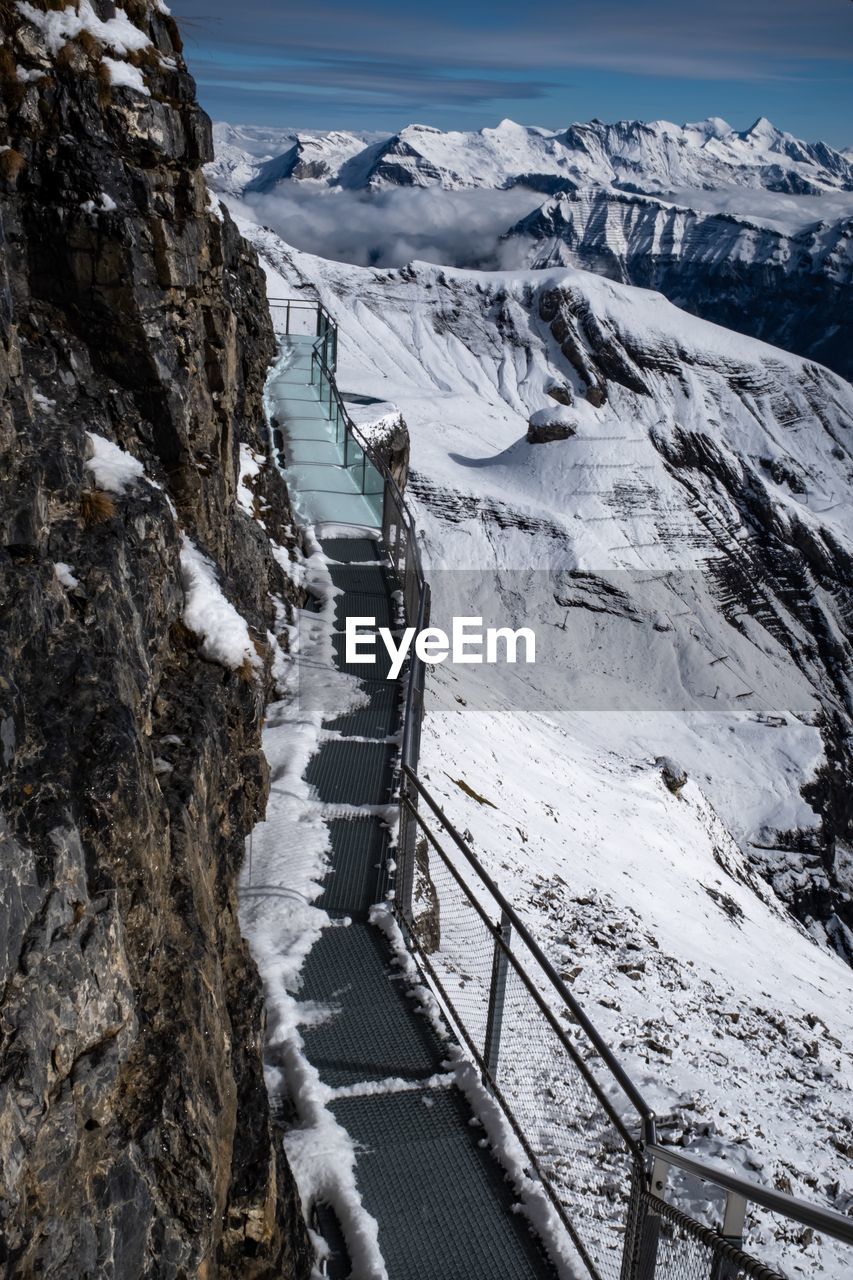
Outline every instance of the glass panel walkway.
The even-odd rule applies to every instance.
[[[268,407],[284,438],[285,474],[296,515],[302,523],[336,523],[373,528],[379,528],[382,511],[382,482],[357,443],[347,438],[330,387],[315,361],[312,368],[314,336],[292,335],[286,339],[286,356],[279,363],[267,386]]]
[[[381,626],[391,624],[393,580],[377,531],[381,522],[381,498],[363,494],[363,458],[346,458],[323,385],[311,381],[311,338],[285,338],[285,357],[269,379],[267,398],[279,459],[299,522],[314,525],[337,588],[335,653],[338,669],[358,674],[369,697],[365,705],[323,723],[328,732],[304,774],[320,802],[329,804],[330,869],[320,904],[336,922],[324,930],[305,963],[300,1000],[335,1011],[322,1021],[307,1017],[302,1032],[306,1054],[325,1085],[342,1092],[330,1106],[357,1146],[357,1181],[365,1209],[377,1220],[379,1245],[389,1280],[541,1280],[554,1274],[524,1216],[512,1210],[516,1197],[446,1063],[449,1046],[423,1013],[383,931],[369,922],[370,907],[385,898],[393,873],[388,828],[370,807],[392,804],[402,691],[385,679],[388,666],[347,668],[341,634],[348,614],[375,616]],[[382,1272],[353,1273],[343,1232],[331,1206],[319,1206],[317,1223],[332,1249],[325,1275],[373,1280]]]

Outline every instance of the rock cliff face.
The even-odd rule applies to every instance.
[[[852,219],[816,223],[793,235],[723,213],[704,213],[641,195],[628,195],[611,191],[589,190],[554,196],[508,232],[506,240],[530,244],[527,259],[531,267],[577,266],[625,283],[659,291],[678,306],[705,319],[827,364],[848,379],[853,373],[848,295],[853,274]]]
[[[211,155],[209,123],[197,105],[174,20],[143,0],[118,10],[106,0],[1,7],[0,128],[3,239],[0,286],[0,521],[3,547],[0,580],[0,992],[0,1271],[13,1276],[302,1277],[310,1270],[310,1251],[292,1178],[271,1125],[262,1070],[263,1009],[260,982],[236,921],[236,880],[247,832],[264,811],[268,782],[259,733],[271,687],[276,623],[295,596],[270,540],[286,546],[290,519],[286,493],[270,466],[262,467],[257,493],[263,525],[237,504],[240,446],[265,451],[260,393],[274,342],[257,259],[206,191],[200,167]],[[251,647],[240,664],[227,660],[185,613],[187,539],[205,555],[219,615],[242,616]]]

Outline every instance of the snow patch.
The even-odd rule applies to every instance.
[[[69,590],[71,590],[79,586],[79,580],[75,577],[71,566],[64,562],[55,562],[54,567],[56,577],[62,586]]]
[[[108,71],[111,85],[115,88],[126,88],[139,93],[150,98],[150,91],[145,84],[141,69],[123,61],[118,61],[105,56],[102,60]]]
[[[215,219],[221,223],[225,222],[221,202],[211,189],[208,193],[208,200],[207,209]]]
[[[577,423],[577,413],[570,408],[558,404],[554,404],[535,411],[530,414],[529,421],[530,425],[536,427],[542,427],[554,424],[573,426]]]
[[[88,200],[82,203],[80,207],[83,211],[91,214],[98,212],[114,212],[117,208],[117,203],[105,192],[101,192],[96,200]]]
[[[122,496],[129,486],[146,477],[143,464],[122,448],[106,438],[92,432],[86,432],[93,453],[84,464],[86,468],[93,473],[96,483],[100,489]]]
[[[540,1182],[530,1177],[526,1170],[528,1163],[527,1158],[498,1103],[483,1085],[474,1064],[458,1046],[452,1046],[449,1059],[456,1084],[467,1099],[475,1117],[482,1125],[493,1153],[506,1172],[520,1203],[520,1208],[547,1250],[560,1280],[578,1280],[579,1272],[575,1253],[567,1233]]]
[[[247,662],[253,668],[260,668],[261,662],[250,636],[246,622],[222,592],[218,582],[214,563],[197,548],[186,535],[182,534],[180,559],[185,597],[183,619],[186,626],[203,640],[201,650],[203,657],[232,669],[239,669]]]
[[[24,0],[17,0],[17,8],[21,15],[42,33],[49,52],[56,55],[67,42],[76,38],[84,31],[119,54],[126,54],[146,48],[151,43],[147,35],[132,23],[123,9],[117,8],[114,16],[106,21],[99,18],[89,0],[80,0],[77,8],[68,7],[60,10],[40,10]]]
[[[255,517],[255,497],[248,482],[258,475],[266,460],[264,456],[252,450],[248,444],[241,443],[239,447],[239,473],[237,485],[237,503],[244,512],[251,517]]]

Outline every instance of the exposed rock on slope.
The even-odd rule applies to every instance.
[[[707,213],[651,198],[598,189],[556,196],[513,227],[506,239],[518,243],[531,242],[527,258],[533,267],[581,266],[622,282],[657,289],[675,303],[697,315],[826,363],[848,378],[853,374],[853,351],[849,298],[853,272],[853,219],[817,222],[792,235],[727,213]]]
[[[292,593],[270,540],[287,541],[288,498],[271,467],[260,468],[263,527],[237,504],[240,443],[263,452],[261,389],[273,342],[256,255],[209,197],[199,168],[211,155],[209,123],[196,103],[173,19],[139,0],[118,11],[105,0],[77,7],[2,9],[2,269],[0,321],[2,575],[0,579],[0,734],[3,757],[0,880],[0,1262],[16,1277],[307,1276],[310,1253],[293,1181],[270,1123],[262,1066],[263,1015],[260,983],[237,924],[235,884],[246,833],[264,810],[268,782],[259,731],[272,683],[277,605]],[[198,613],[185,615],[185,590],[200,574],[206,585]]]

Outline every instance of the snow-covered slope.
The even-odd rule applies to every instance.
[[[527,248],[523,255],[530,266],[578,265],[622,281],[660,290],[673,302],[701,316],[819,360],[844,373],[853,374],[853,310],[849,302],[853,276],[853,201],[846,217],[808,223],[791,234],[779,229],[779,222],[796,223],[801,207],[777,212],[770,207],[753,217],[735,216],[728,211],[696,210],[685,203],[600,189],[554,195],[509,231],[506,242]],[[820,201],[813,201],[811,212],[819,212]]]
[[[269,190],[278,180],[319,180],[338,186],[376,189],[388,186],[440,186],[448,189],[499,188],[524,183],[547,192],[583,185],[639,184],[643,190],[737,186],[816,195],[832,190],[853,190],[853,161],[822,142],[805,143],[761,118],[745,131],[737,131],[719,118],[681,126],[665,121],[624,121],[608,124],[595,120],[555,131],[505,120],[496,127],[472,132],[448,132],[415,123],[390,136],[336,132],[255,130],[218,124],[213,128],[217,157],[208,174],[214,185],[236,194],[235,170],[223,161],[227,149],[243,149],[254,165],[255,189]],[[303,167],[292,167],[283,159],[294,151],[307,153]]]
[[[270,290],[278,296],[315,288],[342,326],[340,385],[399,404],[412,433],[410,494],[421,530],[438,625],[451,612],[499,616],[503,623],[535,626],[540,650],[535,667],[433,669],[429,676],[423,767],[430,784],[523,912],[664,1117],[669,1137],[845,1210],[853,1201],[849,1158],[853,1044],[851,941],[849,598],[853,544],[852,388],[824,369],[688,316],[660,297],[574,270],[481,274],[416,265],[402,272],[359,269],[294,253],[270,232],[245,227],[269,265]],[[556,399],[574,415],[574,436],[533,446],[524,439],[529,417]],[[669,756],[689,777],[677,795],[664,784],[660,759]],[[812,1248],[788,1258],[794,1275],[814,1275],[821,1254]]]

